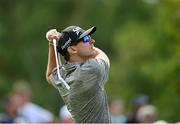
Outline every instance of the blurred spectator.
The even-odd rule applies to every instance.
[[[136,120],[136,116],[138,109],[145,105],[149,104],[149,97],[147,95],[141,94],[139,95],[138,95],[133,98],[132,105],[132,110],[129,117],[128,118],[127,123],[138,123],[137,118]]]
[[[18,107],[17,100],[15,95],[12,94],[8,96],[4,99],[3,106],[3,112],[1,116],[0,122],[3,123],[11,123],[24,122],[22,118],[19,116],[17,110],[18,112]]]
[[[125,123],[127,119],[125,115],[124,114],[124,104],[122,100],[123,99],[121,99],[117,97],[118,98],[113,98],[109,100],[109,107],[111,118],[111,122],[114,123]]]
[[[142,106],[137,112],[137,119],[139,123],[154,123],[155,122],[156,114],[156,108],[152,105],[144,105],[146,106]]]
[[[17,95],[18,99],[18,114],[23,117],[26,122],[30,123],[34,122],[38,123],[42,122],[46,123],[47,122],[53,122],[53,114],[47,110],[43,108],[38,105],[31,102],[31,91],[30,87],[27,82],[23,81],[18,81],[20,82],[16,82],[14,86],[14,90],[13,88],[15,94]]]
[[[167,124],[169,123],[164,120],[158,120],[153,123],[154,124]],[[179,123],[174,123],[177,124]]]
[[[73,123],[73,120],[71,114],[68,110],[66,105],[63,105],[60,109],[59,114],[60,122],[63,123]]]

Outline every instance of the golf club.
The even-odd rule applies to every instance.
[[[60,81],[55,84],[58,84],[63,83],[68,90],[70,89],[70,87],[62,77],[61,78],[59,67],[58,57],[56,45],[56,39],[53,39],[53,43],[55,55],[56,64],[57,68],[58,77]]]

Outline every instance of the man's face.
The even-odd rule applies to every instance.
[[[94,57],[96,54],[96,52],[93,47],[94,47],[95,40],[94,40],[90,38],[89,40],[85,42],[81,41],[76,45],[77,50],[77,54],[82,58],[84,59],[88,59]]]

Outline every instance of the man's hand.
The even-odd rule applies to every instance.
[[[53,29],[49,30],[46,34],[46,37],[48,41],[52,42],[54,38],[55,39],[58,40],[59,39],[61,34],[55,29]]]

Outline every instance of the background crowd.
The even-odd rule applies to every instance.
[[[73,120],[71,115],[69,111],[68,110],[66,105],[62,105],[57,108],[58,114],[53,113],[48,110],[48,109],[41,106],[33,102],[32,97],[33,93],[31,87],[28,82],[23,80],[20,80],[15,82],[13,88],[10,93],[7,93],[2,102],[3,110],[0,114],[0,122],[3,123],[73,123]],[[145,94],[138,94],[128,101],[130,102],[129,110],[127,110],[127,101],[118,96],[114,96],[108,99],[110,100],[108,100],[110,115],[111,115],[111,119],[113,123],[165,123],[169,123],[164,120],[158,120],[158,112],[157,107],[151,104],[149,96]],[[45,100],[45,102],[49,102],[47,101]]]

